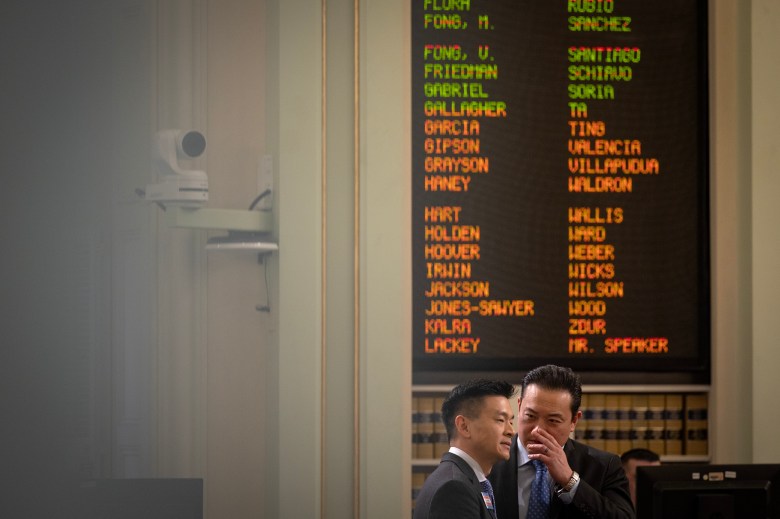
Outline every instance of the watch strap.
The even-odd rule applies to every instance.
[[[580,478],[579,474],[575,471],[573,471],[572,475],[568,481],[565,486],[561,486],[557,485],[555,491],[556,496],[559,496],[564,493],[571,491],[574,486],[579,482]]]

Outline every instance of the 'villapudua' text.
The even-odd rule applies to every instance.
[[[569,158],[568,163],[569,169],[572,174],[616,174],[620,173],[627,174],[659,174],[659,163],[657,159],[651,158]]]

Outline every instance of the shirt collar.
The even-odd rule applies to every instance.
[[[517,458],[518,462],[518,467],[525,465],[531,461],[525,448],[519,436],[518,435],[517,448],[518,454]]]

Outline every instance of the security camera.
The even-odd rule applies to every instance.
[[[204,171],[193,169],[186,169],[186,161],[190,161],[202,155],[206,146],[206,140],[203,134],[194,130],[167,129],[157,132],[153,144],[153,160],[158,176],[159,183],[147,185],[144,196],[146,200],[163,204],[173,204],[189,206],[199,206],[208,201],[208,178]]]

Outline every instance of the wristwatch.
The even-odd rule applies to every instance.
[[[563,494],[571,491],[574,486],[579,482],[580,478],[579,474],[575,471],[573,471],[572,475],[568,481],[565,486],[556,485],[555,491],[555,495],[559,497]]]

